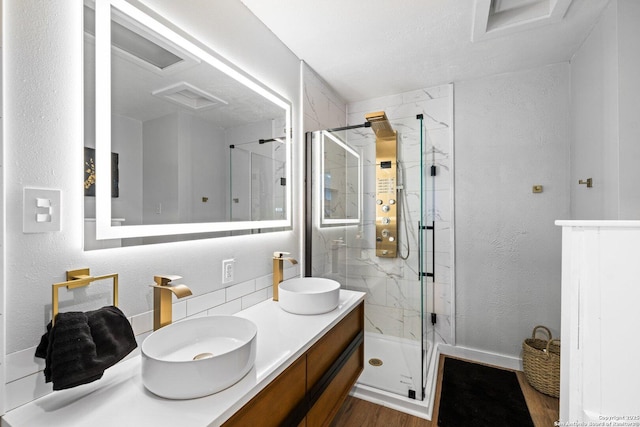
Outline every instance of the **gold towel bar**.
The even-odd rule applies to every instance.
[[[60,287],[66,287],[67,289],[71,289],[88,286],[91,282],[112,278],[113,280],[113,305],[118,307],[118,275],[117,273],[98,276],[90,276],[90,268],[84,268],[80,269],[67,271],[66,274],[67,281],[53,284],[52,287],[52,327],[59,310],[59,304],[58,291]]]

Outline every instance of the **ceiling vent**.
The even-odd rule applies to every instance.
[[[184,59],[170,51],[135,32],[117,23],[112,21],[111,37],[112,45],[140,59],[162,70],[168,67],[184,61]]]
[[[479,41],[485,39],[508,35],[525,30],[541,27],[550,24],[560,22],[571,4],[572,0],[475,0],[475,10],[472,34],[472,41]]]
[[[219,105],[227,105],[227,102],[219,98],[193,86],[185,82],[181,82],[171,86],[151,92],[154,95],[165,99],[194,111],[200,111],[218,106]]]
[[[114,10],[112,14],[111,27],[111,43],[114,53],[134,63],[160,75],[171,73],[188,68],[201,62],[164,38],[155,34],[138,22],[124,18]],[[84,30],[90,36],[95,37],[95,12],[92,8],[85,5],[84,10]]]

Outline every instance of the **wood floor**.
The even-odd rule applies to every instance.
[[[349,396],[337,414],[331,426],[336,427],[384,426],[421,427],[437,427],[438,411],[440,398],[445,355],[440,357],[433,415],[431,421],[412,416],[398,411]],[[532,388],[528,383],[523,372],[515,371],[535,427],[552,427],[559,417],[559,400],[543,394]]]

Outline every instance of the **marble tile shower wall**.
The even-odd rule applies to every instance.
[[[452,86],[445,85],[349,104],[346,123],[343,104],[338,96],[305,64],[304,69],[304,132],[364,123],[364,113],[385,110],[400,134],[400,158],[405,166],[407,190],[409,202],[410,239],[413,252],[407,261],[379,259],[375,257],[374,226],[374,205],[375,201],[374,176],[375,151],[373,134],[370,130],[356,134],[353,144],[358,140],[365,159],[364,181],[363,222],[361,226],[331,227],[319,229],[315,223],[312,239],[312,276],[335,278],[347,288],[361,290],[367,292],[366,309],[368,331],[392,335],[409,339],[419,339],[419,326],[420,290],[417,284],[417,240],[416,229],[418,210],[417,198],[419,170],[416,147],[419,143],[416,114],[424,113],[428,162],[434,161],[438,169],[438,175],[428,193],[430,200],[427,221],[436,220],[436,282],[427,286],[426,299],[427,311],[439,314],[435,329],[436,340],[451,343],[451,294],[452,240],[451,236],[452,214],[450,210],[452,197],[450,185],[452,122]],[[314,172],[311,179],[317,179]]]
[[[233,314],[272,297],[272,275],[270,274],[208,293],[173,302],[173,320],[177,321],[187,318],[198,317],[217,314]],[[6,410],[8,411],[52,392],[52,385],[44,382],[44,360],[34,357],[36,346],[6,355]],[[127,359],[140,354],[140,346],[146,337],[153,331],[153,311],[149,311],[129,317],[139,347],[128,355]],[[291,266],[284,270],[285,280],[299,275],[298,266]],[[36,344],[40,337],[34,337],[34,344]]]
[[[311,132],[319,130],[341,127],[346,125],[346,104],[313,70],[303,63],[303,75],[304,89],[303,98],[304,120],[304,132]],[[347,283],[346,278],[337,270],[337,249],[341,248],[348,235],[357,233],[353,227],[335,227],[325,228],[320,231],[316,224],[313,225],[316,232],[312,233],[311,243],[312,249],[312,276],[317,277],[331,277],[343,284]],[[315,187],[316,174],[315,169],[312,173],[312,183]],[[316,222],[318,220],[317,214],[313,214]]]
[[[435,329],[436,341],[451,343],[451,273],[452,261],[451,168],[452,160],[451,143],[453,121],[451,112],[452,94],[451,84],[433,88],[417,90],[386,97],[349,104],[347,120],[349,125],[364,123],[364,114],[384,109],[394,129],[399,132],[398,158],[403,170],[399,179],[404,185],[408,208],[399,224],[400,242],[409,242],[410,252],[407,260],[379,258],[375,256],[375,136],[370,129],[357,130],[349,143],[361,150],[363,157],[363,221],[361,227],[345,232],[345,246],[337,246],[334,239],[325,241],[326,253],[338,252],[339,263],[345,270],[340,272],[347,284],[347,288],[366,292],[366,331],[414,340],[420,339],[420,315],[421,295],[418,277],[418,240],[417,225],[420,214],[419,194],[420,190],[420,129],[416,114],[424,114],[426,164],[422,173],[428,174],[431,163],[436,165],[437,177],[427,180],[426,190],[427,204],[426,221],[435,221],[436,250],[435,255],[435,283],[427,279],[424,296],[426,312],[439,314]],[[424,236],[428,253],[432,252],[430,234]],[[401,253],[407,255],[406,245],[401,243]],[[427,271],[433,271],[429,258]],[[404,225],[405,220],[407,224],[406,235]]]
[[[309,132],[331,128],[345,126],[346,122],[346,109],[345,102],[311,69],[307,65],[303,63],[303,111],[304,109],[303,124],[304,132]]]

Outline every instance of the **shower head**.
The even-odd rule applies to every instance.
[[[371,125],[371,127],[377,137],[380,138],[390,137],[395,135],[394,131],[389,122],[385,112],[383,111],[376,112],[365,114],[365,118]]]

